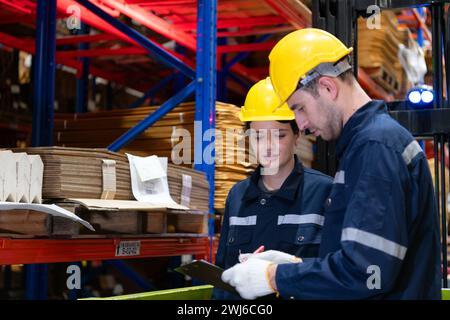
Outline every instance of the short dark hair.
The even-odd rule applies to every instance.
[[[295,135],[299,134],[299,128],[295,120],[295,119],[291,120],[275,120],[281,123],[289,123],[292,130]],[[246,125],[246,130],[250,129],[250,127],[251,121],[245,123]]]

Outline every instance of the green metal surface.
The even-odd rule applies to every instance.
[[[210,300],[211,298],[213,286],[209,285],[201,285],[203,286],[198,286],[165,290],[154,291],[141,293],[118,296],[109,297],[103,298],[93,298],[79,299],[82,300]]]

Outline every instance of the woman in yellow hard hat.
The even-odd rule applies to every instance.
[[[276,249],[284,253],[270,257],[278,262],[302,261],[296,257],[306,258],[317,256],[321,237],[321,229],[324,221],[322,212],[324,203],[332,184],[331,178],[319,172],[304,167],[294,152],[295,147],[299,140],[299,132],[293,112],[285,105],[279,108],[280,101],[273,88],[269,77],[258,82],[249,90],[244,104],[239,113],[240,120],[246,123],[251,132],[250,144],[255,153],[259,166],[251,176],[233,186],[227,198],[219,246],[215,263],[222,268],[229,268],[249,257],[250,254],[263,247],[267,255],[271,255]],[[214,298],[240,298],[230,293],[214,290]]]

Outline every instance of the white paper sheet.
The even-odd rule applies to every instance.
[[[13,153],[9,150],[2,150],[0,153],[0,164],[1,162],[0,171],[0,201],[16,201],[16,186],[17,182],[16,167],[16,162],[14,158]]]
[[[137,172],[144,171],[149,169],[153,170],[153,167],[141,168],[139,166],[146,166],[154,160],[150,160],[150,162],[143,160],[145,158],[134,156],[130,154],[126,154],[129,160],[132,189],[134,197],[140,202],[145,202],[162,207],[170,207],[178,204],[171,198],[168,185],[167,176],[167,158],[158,158],[160,162],[160,166],[155,166],[155,172],[150,174],[145,173],[143,177],[154,176],[159,176],[159,178],[142,181]],[[160,172],[162,167],[164,172]]]
[[[49,205],[47,204],[33,204],[13,202],[0,202],[0,210],[4,211],[5,210],[32,210],[46,213],[55,216],[66,218],[76,222],[80,223],[91,231],[95,231],[91,224],[84,220],[80,218],[73,213],[54,204]]]
[[[161,159],[154,155],[147,157],[134,157],[133,159],[134,163],[139,179],[144,182],[155,179],[163,178],[167,176],[166,171],[163,167],[160,160]],[[168,158],[163,158],[166,159]]]

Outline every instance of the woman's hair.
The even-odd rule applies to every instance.
[[[299,133],[299,129],[297,124],[295,120],[295,119],[293,120],[277,120],[278,122],[283,123],[289,123],[294,134],[297,135]]]
[[[295,135],[299,134],[299,129],[297,124],[295,120],[295,119],[293,120],[275,120],[281,123],[289,123],[292,130],[294,134]],[[250,127],[250,125],[251,121],[247,122],[246,123],[246,129],[247,131]]]

